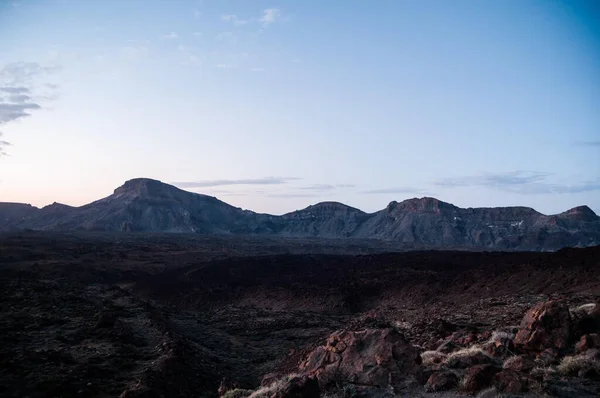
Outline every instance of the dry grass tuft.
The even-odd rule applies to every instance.
[[[518,356],[511,356],[504,361],[503,366],[504,369],[509,369],[513,363],[518,361],[521,358]]]
[[[557,367],[558,372],[563,375],[571,376],[578,375],[580,371],[583,371],[584,373],[593,372],[600,375],[600,361],[592,358],[580,355],[574,356],[567,356],[563,358],[561,362]]]
[[[474,346],[456,351],[449,354],[448,355],[445,362],[445,365],[450,368],[463,367],[470,367],[474,365],[480,364],[491,363],[497,361],[487,353],[478,345],[474,345]]]
[[[250,394],[247,398],[264,398],[269,397],[275,394],[280,391],[286,384],[289,380],[293,378],[299,376],[296,374],[290,374],[285,376],[281,379],[276,381],[268,386],[262,387]]]
[[[431,366],[445,361],[447,357],[447,354],[437,351],[426,351],[422,353],[421,352],[422,365],[425,366]]]
[[[587,303],[589,304],[584,304],[572,309],[569,311],[573,314],[571,315],[579,316],[590,315],[591,313],[595,308],[596,307],[596,303]]]
[[[542,379],[548,376],[550,376],[556,373],[556,369],[555,369],[551,367],[536,367],[531,370],[530,375],[535,378],[540,379]]]

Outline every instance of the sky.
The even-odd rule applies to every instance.
[[[238,207],[277,215],[323,201],[337,201],[371,212],[384,208],[390,202],[429,195],[462,207],[528,206],[550,215],[585,203],[600,214],[600,3],[596,1],[470,0],[319,1],[207,0],[21,0],[0,0],[0,201],[30,203],[39,207],[55,202],[78,206],[109,195],[127,180],[140,177],[154,178],[190,191],[214,196]]]

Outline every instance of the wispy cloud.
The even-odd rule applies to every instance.
[[[41,86],[36,84],[36,80],[50,73],[57,72],[60,68],[43,66],[34,62],[17,62],[7,64],[0,69],[0,127],[9,123],[31,116],[31,112],[41,109],[44,103],[49,100],[56,98],[55,87],[51,88],[46,85]],[[2,140],[0,143],[0,154],[5,154],[4,148],[10,144],[6,141]],[[43,91],[42,87],[47,88],[46,92]]]
[[[220,63],[215,65],[215,67],[219,69],[233,69],[237,67],[237,65],[233,63]]]
[[[574,143],[579,146],[592,147],[600,147],[600,140],[596,141],[581,141]]]
[[[237,15],[233,14],[230,14],[226,15],[222,15],[221,18],[222,21],[231,23],[235,26],[240,26],[248,24],[250,21],[246,19],[242,19],[237,16]]]
[[[252,68],[251,71],[254,72],[264,72],[265,70],[265,68],[259,67],[254,67],[256,68]]]
[[[197,32],[193,32],[192,35],[196,37],[200,37],[204,34],[202,32],[196,31]]]
[[[261,18],[260,17],[260,22],[264,25],[262,26],[267,26],[272,24],[281,20],[283,15],[281,11],[279,9],[275,8],[271,8],[263,10],[263,14]]]
[[[178,33],[174,32],[171,32],[162,36],[162,39],[168,40],[172,40],[180,38],[179,37]]]
[[[503,173],[486,173],[479,175],[468,176],[438,180],[434,183],[441,187],[483,187],[521,194],[560,194],[590,192],[600,190],[600,178],[571,184],[562,184],[550,182],[548,179],[552,174],[542,172],[532,171],[515,171]]]
[[[323,191],[331,191],[336,189],[337,188],[333,185],[327,184],[313,184],[315,185],[304,186],[297,188],[302,190]]]
[[[195,181],[189,182],[174,182],[173,185],[183,188],[194,188],[213,187],[220,186],[243,185],[278,185],[285,184],[291,181],[299,180],[299,178],[293,177],[263,177],[265,178],[249,179],[244,179],[226,180],[228,179],[218,180]]]
[[[198,9],[194,9],[193,12],[193,17],[196,19],[200,18],[202,15],[202,14]]]
[[[333,191],[338,189],[351,188],[355,187],[355,185],[351,184],[314,184],[312,185],[302,186],[298,187],[299,190],[310,191],[320,192],[324,192]]]
[[[393,187],[389,188],[374,189],[362,191],[359,193],[368,194],[411,194],[432,195],[429,192],[419,188],[411,187]]]
[[[7,155],[7,154],[4,149],[6,147],[12,145],[8,142],[0,139],[0,156],[2,156]],[[0,132],[0,138],[4,135],[2,134],[4,133]]]
[[[216,35],[215,34],[215,38],[217,41],[221,41],[226,42],[230,44],[236,44],[238,40],[238,37],[232,32],[223,32]]]
[[[520,186],[542,182],[550,175],[547,173],[532,171],[512,171],[514,172],[500,173],[487,173],[479,175],[442,179],[435,182],[435,185],[441,186],[454,187],[477,186],[499,187],[516,186]]]

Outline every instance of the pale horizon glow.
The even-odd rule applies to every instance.
[[[551,215],[585,204],[600,214],[600,6],[594,0],[419,1],[375,2],[306,0],[301,2],[228,0],[132,1],[113,3],[104,1],[32,0],[0,3],[0,202],[23,202],[40,207],[57,202],[77,207],[107,196],[130,178],[153,178],[189,191],[214,196],[232,205],[262,213],[281,214],[324,201],[337,201],[372,213],[392,202],[428,195],[461,207],[527,206]]]

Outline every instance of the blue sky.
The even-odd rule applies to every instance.
[[[594,1],[541,1],[519,0],[489,1],[357,1],[113,0],[0,1],[0,187],[0,200],[46,205],[55,201],[77,206],[108,195],[126,180],[138,177],[156,178],[192,191],[213,195],[231,204],[261,212],[284,213],[324,200],[336,200],[371,212],[382,208],[391,201],[430,195],[463,207],[523,205],[551,214],[585,203],[600,213],[600,5]]]

